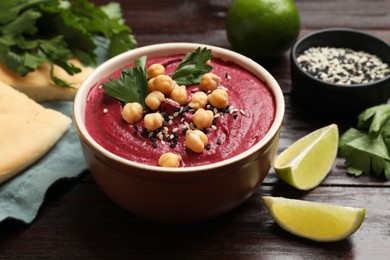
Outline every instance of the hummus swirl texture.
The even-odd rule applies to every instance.
[[[191,119],[193,112],[186,106],[182,107],[171,99],[166,99],[159,110],[165,120],[163,129],[151,133],[144,129],[142,120],[135,124],[129,124],[121,117],[122,103],[114,98],[106,95],[100,85],[108,80],[108,78],[103,79],[92,87],[87,98],[87,104],[85,117],[87,130],[95,141],[112,153],[129,160],[143,164],[156,165],[160,156],[164,153],[171,152],[181,155],[182,159],[181,166],[186,167],[210,164],[230,158],[247,150],[262,139],[272,125],[275,115],[275,101],[271,92],[265,84],[248,71],[232,62],[227,62],[214,57],[211,62],[213,68],[211,72],[219,76],[222,80],[220,85],[227,89],[229,97],[229,108],[218,110],[218,116],[214,120],[214,126],[205,130],[208,140],[208,147],[201,153],[196,153],[185,147],[185,130],[191,127]],[[184,56],[179,55],[166,57],[148,59],[147,66],[157,62],[165,66],[166,74],[170,76]],[[188,102],[193,94],[199,88],[195,85],[187,86]],[[119,77],[121,69],[109,77]]]

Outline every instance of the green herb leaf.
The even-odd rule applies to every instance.
[[[339,143],[339,156],[346,159],[345,163],[347,167],[347,172],[358,177],[362,174],[368,174],[372,173],[378,176],[382,176],[389,180],[390,180],[390,158],[389,154],[390,148],[390,105],[385,104],[373,107],[362,112],[359,116],[358,125],[358,129],[352,128],[345,132],[341,137]]]
[[[136,60],[135,66],[131,68],[125,68],[118,79],[110,78],[109,81],[102,84],[102,88],[104,89],[106,94],[126,103],[135,102],[140,103],[143,108],[146,109],[145,99],[147,95],[148,89],[147,81],[146,64],[146,55]]]
[[[107,48],[108,58],[133,48],[137,44],[130,28],[124,24],[119,3],[110,3],[99,8],[86,0],[65,1],[61,0],[1,0],[0,5],[0,62],[11,70],[16,72],[23,76],[35,70],[38,65],[43,62],[62,67],[68,74],[72,75],[81,71],[80,69],[67,62],[71,57],[77,57],[84,65],[95,66],[97,56],[95,52],[98,46],[95,38],[102,37],[108,41]],[[56,78],[52,74],[52,80],[62,86],[70,85]]]
[[[206,62],[212,58],[211,50],[206,48],[201,49],[199,46],[195,51],[187,53],[181,62],[171,76],[172,79],[175,80],[178,85],[186,85],[186,86],[195,84],[199,84],[201,79],[202,75],[212,70],[212,66],[206,64]]]

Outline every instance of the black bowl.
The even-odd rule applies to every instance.
[[[301,105],[308,106],[315,111],[328,113],[347,114],[357,114],[369,107],[388,102],[390,95],[390,74],[379,80],[364,84],[345,85],[329,83],[315,77],[304,71],[297,61],[297,57],[310,47],[323,47],[348,48],[357,51],[364,51],[377,56],[385,63],[390,64],[390,45],[382,40],[369,34],[352,29],[344,28],[333,28],[316,31],[306,35],[299,39],[294,45],[291,51],[290,55],[292,90],[293,97],[297,104]]]

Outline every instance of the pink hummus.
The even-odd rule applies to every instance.
[[[121,118],[122,103],[114,98],[106,95],[99,86],[109,78],[104,79],[91,88],[87,98],[86,119],[86,125],[87,129],[96,142],[109,151],[121,157],[140,163],[157,166],[158,159],[163,153],[170,152],[182,155],[181,166],[186,167],[210,164],[230,158],[247,150],[263,138],[271,126],[275,116],[275,101],[272,94],[265,84],[249,72],[233,63],[214,58],[211,62],[213,68],[211,72],[219,76],[222,80],[221,85],[226,88],[229,96],[229,107],[219,111],[213,127],[205,130],[208,140],[208,147],[201,153],[196,153],[185,147],[185,132],[191,125],[191,119],[193,112],[169,99],[164,102],[160,110],[165,119],[163,128],[154,132],[150,133],[144,129],[142,120],[135,124],[129,124]],[[159,63],[165,66],[167,75],[171,75],[184,56],[173,56],[169,57],[148,59],[147,66],[155,63]],[[190,101],[192,94],[197,90],[197,86],[187,86],[188,101]],[[111,75],[111,77],[119,77],[121,70]]]

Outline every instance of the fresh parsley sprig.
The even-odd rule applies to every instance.
[[[148,93],[148,86],[146,68],[146,56],[143,56],[135,61],[135,67],[123,69],[118,79],[110,78],[108,82],[103,83],[102,87],[107,95],[111,96],[125,103],[136,102],[140,103],[143,108],[146,109],[145,99]],[[212,51],[206,48],[202,49],[199,48],[194,51],[187,53],[178,66],[173,74],[176,77],[170,76],[180,85],[190,85],[199,83],[202,75],[208,72],[213,68],[205,63],[212,58],[211,52]]]
[[[195,51],[187,53],[181,62],[170,77],[175,80],[178,85],[186,85],[186,86],[195,84],[199,84],[201,79],[202,75],[212,70],[212,66],[208,65],[206,62],[212,58],[211,50],[206,48],[201,49],[199,46]]]
[[[70,75],[80,72],[80,68],[72,65],[66,61],[75,56],[84,64],[90,66],[96,66],[96,52],[98,45],[96,38],[101,38],[105,39],[107,58],[111,57],[135,47],[136,43],[135,39],[130,28],[124,24],[120,7],[118,3],[111,3],[98,7],[86,0],[0,0],[0,63],[22,76],[34,71],[42,62],[46,62],[51,66],[57,65],[61,67]],[[52,80],[60,86],[71,87],[67,82],[57,78],[51,73]]]
[[[339,156],[346,159],[345,163],[347,166],[347,172],[355,176],[359,176],[365,174],[373,173],[378,176],[382,176],[389,180],[390,180],[390,158],[389,154],[390,148],[390,105],[386,104],[384,105],[374,106],[364,111],[359,115],[357,128],[351,128],[348,130],[341,136],[339,144]]]
[[[148,90],[147,86],[146,61],[146,56],[142,56],[141,58],[137,59],[134,67],[130,68],[125,68],[118,79],[110,78],[109,81],[102,84],[102,88],[104,89],[106,94],[126,103],[136,102],[140,103],[143,108],[146,109],[145,99],[147,95]]]

